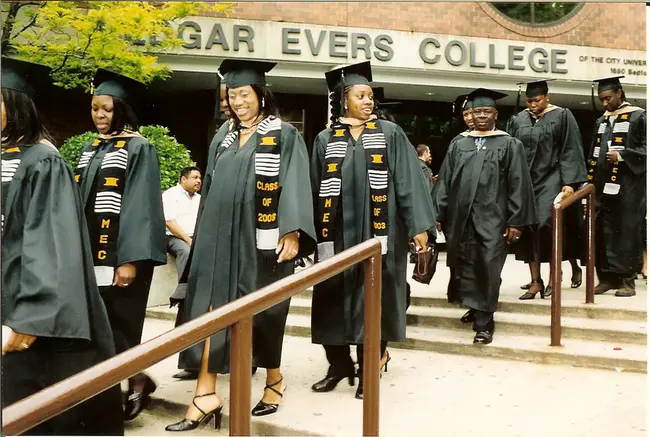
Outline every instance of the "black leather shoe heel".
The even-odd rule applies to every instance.
[[[214,425],[217,430],[221,428],[222,414],[222,406],[217,407],[215,410],[205,413],[195,402],[196,398],[214,395],[216,393],[209,393],[207,394],[195,396],[192,402],[197,409],[202,413],[202,417],[197,420],[184,419],[176,423],[169,425],[165,428],[166,431],[179,432],[194,430],[203,423],[207,422],[214,417]]]
[[[321,380],[312,385],[312,390],[316,392],[329,392],[335,389],[338,384],[344,379],[347,378],[350,386],[354,386],[354,374],[346,376],[336,376],[338,375],[327,376]]]
[[[256,417],[268,415],[273,414],[279,409],[279,404],[266,403],[261,399],[256,406],[252,410],[251,414]],[[277,390],[273,387],[279,384],[284,380],[281,378],[276,382],[269,385],[265,385],[264,391],[268,389],[274,392],[282,398],[284,393]],[[284,390],[286,392],[286,385]]]

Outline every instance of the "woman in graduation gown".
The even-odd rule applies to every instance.
[[[155,148],[137,132],[138,122],[134,110],[134,104],[143,97],[144,84],[108,70],[99,69],[94,79],[95,90],[91,106],[91,115],[100,137],[83,147],[75,176],[79,183],[90,237],[95,274],[108,314],[115,342],[116,353],[120,353],[140,344],[147,302],[154,266],[166,264],[165,224],[162,205],[159,163]],[[137,416],[157,385],[146,375],[141,373],[129,379],[129,388],[125,410],[125,420],[131,420]]]
[[[233,129],[223,125],[212,142],[203,188],[201,213],[189,268],[189,278],[185,308],[185,320],[189,321],[205,313],[251,293],[294,272],[294,258],[312,253],[316,247],[309,184],[309,165],[306,145],[297,129],[279,118],[274,96],[265,85],[265,74],[276,64],[265,62],[228,59],[223,61],[219,69],[226,77],[229,106],[233,117]],[[167,431],[182,431],[194,429],[202,422],[214,417],[216,427],[220,424],[221,402],[215,391],[217,375],[229,373],[230,329],[226,329],[181,353],[179,367],[199,370],[195,397],[183,420],[167,427]],[[256,417],[277,412],[286,385],[280,370],[283,337],[290,301],[287,300],[255,316],[253,320],[253,365],[267,369],[266,384],[262,398],[252,411]]]
[[[579,128],[573,115],[570,110],[551,104],[548,99],[548,86],[546,81],[528,82],[525,93],[528,108],[517,114],[508,124],[508,133],[523,143],[535,195],[538,224],[536,229],[523,230],[521,241],[514,247],[517,259],[528,262],[531,273],[531,281],[526,287],[527,291],[519,298],[522,300],[533,299],[538,292],[542,298],[548,297],[552,291],[550,284],[545,288],[540,273],[540,263],[551,262],[552,222],[552,213],[554,199],[560,193],[565,197],[571,196],[580,185],[587,181],[587,172]],[[578,203],[564,212],[565,223],[563,259],[570,259],[573,268],[572,288],[578,288],[582,281],[582,273],[575,259],[584,257],[583,239],[579,237],[581,233],[582,204]]]
[[[2,335],[2,408],[12,404],[115,355],[107,316],[95,282],[82,204],[72,171],[52,143],[40,120],[32,98],[49,84],[49,67],[2,57]],[[119,385],[29,430],[28,434],[53,435],[123,435],[123,425]]]
[[[405,339],[406,323],[406,269],[409,240],[414,239],[417,250],[426,250],[429,230],[435,227],[431,196],[422,174],[415,150],[400,127],[390,121],[378,119],[372,114],[374,105],[372,91],[370,61],[330,71],[326,76],[332,99],[332,125],[317,136],[313,149],[311,173],[318,243],[318,260],[322,261],[370,238],[376,237],[382,242],[382,365],[386,364],[389,357],[385,352],[387,341],[401,341]],[[360,379],[355,396],[361,400],[363,393],[362,378],[363,364],[363,266],[357,266],[315,286],[312,304],[312,342],[323,345],[330,366],[326,376],[311,387],[316,392],[332,391],[341,380],[348,378],[350,385],[354,384],[354,364],[350,355],[350,345],[357,345]]]

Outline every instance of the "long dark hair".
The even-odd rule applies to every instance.
[[[346,90],[341,80],[334,88],[330,94],[330,101],[331,115],[330,120],[333,124],[339,119],[337,118],[344,116],[344,103]]]
[[[125,130],[138,131],[139,129],[139,123],[136,114],[132,107],[121,98],[113,96],[111,96],[113,100],[113,116],[108,133],[112,134],[121,132]]]
[[[255,93],[258,99],[260,110],[260,114],[265,118],[272,115],[279,118],[279,108],[275,97],[268,87],[255,84],[252,84],[251,87]],[[228,104],[234,124],[234,128],[238,129],[241,123],[235,112],[230,105],[229,97],[228,100]],[[226,93],[229,93],[229,88],[226,88]]]
[[[26,94],[12,89],[2,88],[2,100],[5,106],[7,124],[2,131],[2,146],[8,145],[12,146],[20,144],[30,145],[38,143],[42,137],[53,143],[52,138],[42,123],[40,119],[33,100]]]

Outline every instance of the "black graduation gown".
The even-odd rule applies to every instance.
[[[606,154],[609,149],[608,142],[612,140],[612,125],[607,121],[605,131],[601,136],[597,132],[599,127],[604,121],[604,115],[597,120],[589,157],[593,156],[596,145],[596,138],[601,137],[600,152],[597,162],[595,182],[597,192],[596,223],[596,265],[599,275],[610,274],[626,277],[635,276],[642,266],[642,252],[645,248],[639,234],[644,225],[646,214],[646,131],[647,125],[646,112],[640,109],[629,113],[630,126],[624,150],[619,152],[624,161],[619,163],[617,181],[621,186],[619,195],[608,195],[603,193],[605,183],[609,181],[610,165],[606,160]]]
[[[154,266],[166,264],[166,231],[162,202],[159,163],[155,148],[145,138],[136,135],[111,138],[110,143],[120,140],[128,141],[128,160],[125,175],[125,182],[120,213],[116,267],[129,262],[136,266],[136,280],[126,288],[114,286],[101,286],[100,291],[107,309],[118,353],[140,344],[147,302]],[[109,148],[108,146],[97,151],[82,173],[80,188],[85,207],[87,222],[95,222],[93,207],[97,191],[96,179],[103,159]],[[93,147],[89,143],[83,147],[82,152],[92,151]]]
[[[188,321],[206,313],[210,305],[215,309],[294,273],[294,261],[277,264],[277,256],[263,259],[256,247],[256,198],[255,152],[261,137],[256,131],[239,150],[237,141],[223,152],[219,147],[229,129],[225,124],[216,134],[211,145],[202,191],[199,218],[191,256],[185,271],[189,273],[187,292],[184,305],[184,320]],[[280,170],[279,179],[281,190],[278,208],[279,236],[298,230],[300,234],[298,257],[309,254],[315,250],[315,236],[311,195],[309,187],[309,164],[307,150],[301,135],[291,124],[282,122],[280,141]],[[255,316],[253,320],[253,365],[265,368],[280,368],[283,336],[290,303],[289,299]],[[230,328],[211,336],[208,368],[211,373],[229,373]],[[178,368],[199,370],[204,346],[203,341],[181,353]]]
[[[432,177],[433,177],[433,173],[429,166],[421,160],[418,161],[420,161],[420,165],[424,179],[425,179],[427,187],[432,194],[433,190],[434,185]]]
[[[501,131],[495,131],[492,136],[481,137],[486,141],[477,151],[474,133],[454,141],[450,146],[440,172],[436,188],[436,213],[445,233],[447,252],[447,265],[453,270],[448,292],[449,302],[460,303],[480,311],[495,312],[498,300],[501,281],[500,275],[509,249],[503,234],[507,227],[521,228],[535,224],[536,217],[533,191],[522,142]]]
[[[553,201],[564,186],[571,186],[577,189],[579,185],[587,181],[587,171],[584,162],[584,155],[579,128],[572,113],[567,109],[549,105],[546,113],[536,121],[528,110],[523,110],[509,123],[508,132],[523,143],[535,195],[536,209],[538,216],[538,225],[536,230],[524,230],[521,240],[514,248],[518,259],[529,262],[534,261],[534,245],[539,244],[540,262],[550,262],[552,250],[552,215]],[[582,225],[583,207],[580,202],[564,212],[563,258],[584,258],[584,250],[582,234],[584,229]]]
[[[2,180],[2,323],[17,332],[37,336],[36,340],[27,351],[7,353],[2,360],[2,407],[7,406],[94,365],[114,355],[113,341],[106,312],[96,285],[81,199],[71,170],[57,150],[51,145],[39,144],[3,151]],[[28,431],[32,434],[86,435],[95,434],[123,435],[123,427],[120,387],[114,387],[88,401]]]
[[[430,230],[435,226],[430,191],[422,175],[417,156],[405,133],[397,124],[384,120],[377,120],[386,138],[387,158],[389,175],[388,188],[388,251],[382,261],[382,341],[401,341],[405,339],[406,323],[406,271],[409,239],[422,232]],[[325,345],[363,344],[363,321],[364,315],[363,292],[364,270],[362,265],[358,265],[334,277],[315,286],[312,301],[312,342]],[[334,229],[334,251],[338,253],[373,237],[371,214],[370,187],[367,171],[366,151],[350,137],[345,158],[341,167],[342,188]],[[313,148],[311,174],[314,199],[318,197],[326,147],[333,131],[327,128],[318,135]]]

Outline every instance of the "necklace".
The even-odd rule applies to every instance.
[[[240,125],[240,132],[245,135],[249,133],[256,128],[256,126],[260,124],[262,120],[260,118],[260,120],[250,126],[248,126]]]

